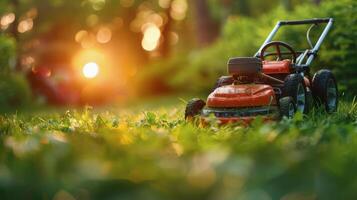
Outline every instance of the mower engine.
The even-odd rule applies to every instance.
[[[223,122],[232,122],[242,120],[247,122],[251,121],[255,117],[259,115],[265,116],[264,118],[269,119],[275,116],[277,112],[277,102],[274,90],[272,86],[265,84],[259,83],[261,79],[262,65],[262,61],[257,58],[250,58],[245,57],[241,58],[233,58],[228,61],[228,72],[233,78],[233,83],[231,84],[216,88],[207,98],[207,106],[203,110],[203,116],[207,117],[212,114]]]

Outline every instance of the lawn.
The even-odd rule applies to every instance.
[[[0,196],[9,199],[356,199],[357,177],[355,171],[357,167],[357,102],[345,97],[340,105],[338,113],[330,116],[318,110],[306,117],[297,114],[294,119],[278,122],[264,123],[258,118],[251,126],[243,127],[234,125],[219,127],[214,124],[205,127],[192,125],[183,120],[184,103],[177,99],[160,106],[153,106],[155,101],[137,108],[128,108],[94,109],[89,107],[79,110],[45,112],[35,111],[0,115]]]
[[[75,200],[127,200],[132,199],[157,200],[357,200],[357,88],[357,0],[134,0],[0,0],[0,200],[12,199]],[[274,87],[274,97],[296,96],[295,88],[299,95],[295,103],[302,103],[302,88],[310,89],[315,99],[324,99],[325,83],[330,97],[338,96],[340,103],[337,113],[327,114],[323,108],[315,108],[306,116],[300,113],[289,119],[267,122],[258,117],[249,125],[231,124],[221,127],[212,115],[207,125],[184,121],[185,105],[193,93],[205,99],[217,81],[235,85],[250,84],[245,98],[253,105],[268,107],[276,101],[271,100],[263,105],[258,96],[270,95],[272,91],[262,90],[259,95],[251,84],[268,84]],[[282,41],[295,50],[276,48],[278,55],[258,50],[269,41]],[[294,24],[298,26],[284,26],[273,38],[267,37],[278,21],[317,19],[310,24],[293,22],[280,24]],[[240,70],[228,70],[227,63],[231,58],[244,58],[234,60],[257,64],[254,70],[245,66],[240,69],[240,62],[228,64]],[[240,87],[226,90],[217,96],[241,96],[242,91]],[[257,54],[282,62],[261,62],[253,58]],[[229,106],[227,102],[218,101],[230,108],[245,107],[239,99]],[[224,81],[218,77],[231,75],[236,80]],[[322,69],[329,69],[333,74],[332,80],[328,72],[314,74]],[[289,108],[277,100],[280,109]],[[295,73],[295,78],[288,77],[288,73]],[[334,80],[339,88],[334,90]]]

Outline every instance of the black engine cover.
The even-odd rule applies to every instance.
[[[228,64],[228,72],[230,75],[237,76],[253,76],[261,72],[262,70],[262,62],[259,58],[251,57],[236,57],[238,58],[233,58],[229,59]]]

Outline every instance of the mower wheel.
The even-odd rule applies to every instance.
[[[233,84],[234,80],[235,79],[231,76],[224,76],[220,77],[217,81],[214,86],[213,91],[218,88],[226,85],[230,85]]]
[[[195,99],[190,100],[187,104],[185,111],[185,118],[186,120],[190,120],[199,115],[200,115],[202,110],[206,104],[203,100],[197,98],[193,98]]]
[[[311,111],[314,106],[314,100],[313,95],[311,89],[312,88],[307,87],[306,90],[306,97],[307,103],[306,105],[308,109],[308,111]]]
[[[314,97],[318,106],[324,105],[325,108],[328,113],[332,113],[337,111],[338,105],[338,88],[336,82],[336,80],[334,76],[330,70],[322,69],[324,70],[319,70],[314,76],[312,82],[312,88]]]
[[[293,118],[294,115],[296,111],[295,103],[292,97],[284,97],[279,100],[280,113],[280,117],[283,118],[285,117],[290,119]]]
[[[293,101],[294,101],[296,110],[304,114],[308,113],[309,109],[307,96],[307,92],[305,84],[304,79],[300,74],[289,74],[285,80],[283,90],[283,97],[292,97]]]

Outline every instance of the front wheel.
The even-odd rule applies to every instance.
[[[330,70],[323,69],[323,70],[318,71],[314,76],[312,82],[312,87],[314,96],[317,102],[318,107],[319,106],[323,105],[328,113],[332,113],[337,111],[338,105],[338,90],[335,77],[334,76]]]
[[[195,117],[200,115],[202,111],[202,110],[206,104],[205,101],[202,100],[197,98],[193,98],[195,99],[190,100],[187,104],[185,111],[185,119],[187,120],[191,120]]]
[[[284,97],[279,100],[280,116],[282,118],[284,118],[285,117],[290,119],[293,118],[296,112],[296,109],[294,101],[292,97]]]
[[[307,92],[305,84],[304,79],[300,74],[292,74],[288,76],[287,77],[284,82],[283,93],[283,97],[290,97],[292,98],[295,105],[296,110],[304,114],[308,113],[309,110],[307,97]]]

